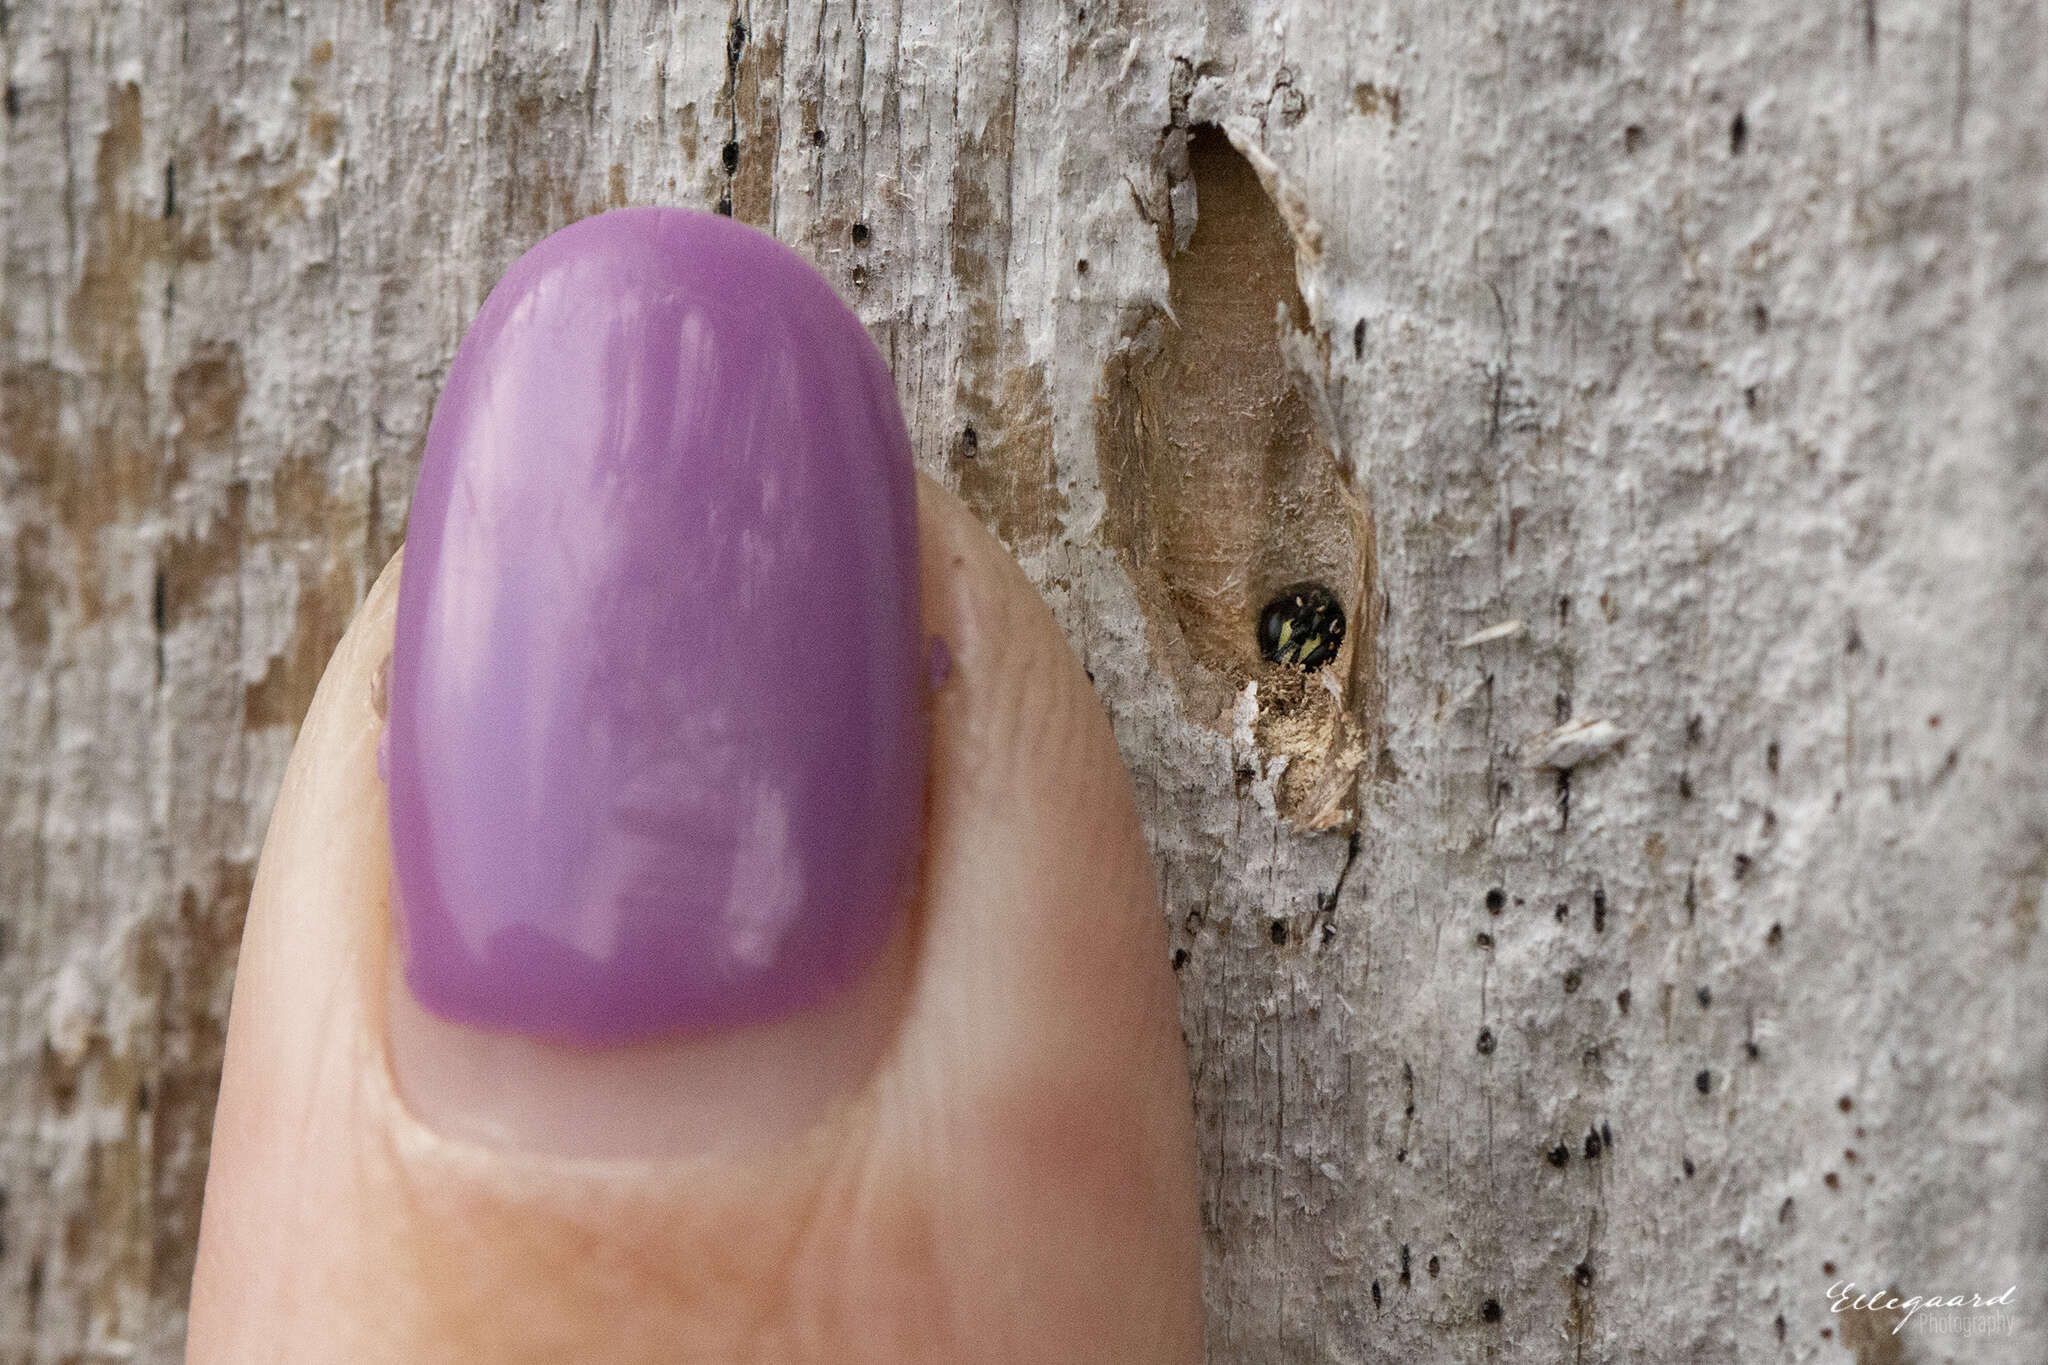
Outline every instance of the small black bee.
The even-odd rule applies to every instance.
[[[1258,629],[1261,654],[1268,661],[1314,671],[1334,657],[1342,644],[1345,632],[1345,615],[1335,594],[1321,584],[1303,581],[1283,589],[1262,609]]]

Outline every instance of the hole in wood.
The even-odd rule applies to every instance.
[[[1145,609],[1152,650],[1197,722],[1233,734],[1248,697],[1255,708],[1252,729],[1280,814],[1309,829],[1347,824],[1376,716],[1377,603],[1370,508],[1339,455],[1328,389],[1329,340],[1316,330],[1297,282],[1297,253],[1315,259],[1321,238],[1293,195],[1285,215],[1260,172],[1217,126],[1170,130],[1162,147],[1174,213],[1193,212],[1195,222],[1162,222],[1159,242],[1168,267],[1170,311],[1154,310],[1135,322],[1106,367],[1097,436],[1108,503],[1105,530]],[[1317,672],[1262,656],[1262,613],[1280,594],[1304,584],[1321,585],[1347,628]]]
[[[1316,671],[1340,651],[1346,631],[1345,613],[1335,594],[1319,583],[1301,583],[1284,588],[1266,605],[1260,615],[1258,633],[1261,656],[1269,662],[1296,666],[1305,671]]]

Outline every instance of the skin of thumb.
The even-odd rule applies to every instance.
[[[599,1160],[492,1146],[424,1121],[392,1083],[387,998],[394,954],[377,680],[391,645],[397,562],[376,583],[325,674],[293,754],[262,856],[238,969],[193,1294],[187,1360],[326,1362],[984,1361],[1187,1362],[1201,1358],[1200,1248],[1186,1059],[1149,860],[1105,713],[1043,604],[1015,563],[950,493],[921,479],[919,517],[925,629],[945,641],[952,668],[931,694],[932,749],[922,889],[909,915],[907,984],[877,997],[898,1015],[872,1072],[801,1131],[688,1156]]]

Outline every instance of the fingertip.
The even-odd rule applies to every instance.
[[[902,1073],[924,1087],[891,1109],[951,1126],[953,1151],[973,1154],[963,1194],[978,1219],[1016,1231],[1008,1264],[980,1268],[989,1284],[1040,1282],[1048,1293],[1071,1292],[1074,1323],[1104,1306],[1088,1277],[1111,1277],[1121,1292],[1119,1324],[1096,1322],[1077,1335],[1100,1344],[1141,1323],[1144,1343],[1112,1358],[1185,1359],[1198,1354],[1201,1330],[1199,1230],[1190,1086],[1163,916],[1131,783],[1105,707],[1049,608],[1015,559],[953,494],[928,478],[919,483],[926,628],[945,642],[954,667],[933,696],[931,800],[923,895],[928,908]]]
[[[291,1336],[291,1319],[309,1311],[324,1287],[361,1269],[353,1257],[357,1223],[318,1215],[335,1209],[334,1171],[358,1168],[359,1145],[372,1129],[374,1087],[361,1082],[382,1072],[382,1051],[366,990],[384,948],[373,906],[381,895],[384,850],[381,792],[372,769],[381,720],[376,692],[377,669],[389,653],[399,556],[376,578],[324,671],[294,747],[264,841],[239,954],[209,1161],[188,1328],[188,1360],[202,1362],[270,1359]]]
[[[1107,715],[1051,613],[1016,562],[950,492],[919,483],[924,629],[944,641],[952,666],[931,690],[928,819],[921,885],[895,999],[856,1007],[890,1020],[889,1045],[844,1121],[781,1117],[791,1143],[738,1144],[714,1162],[629,1143],[630,1163],[595,1166],[572,1155],[619,1156],[545,1133],[635,1103],[667,1134],[705,1092],[593,1071],[588,1091],[529,1090],[507,1131],[476,1127],[489,1104],[470,1086],[482,1072],[392,1066],[410,999],[396,976],[385,794],[374,769],[399,576],[396,558],[372,588],[316,692],[266,844],[236,995],[192,1316],[193,1361],[330,1360],[544,1359],[591,1344],[590,1360],[660,1358],[652,1343],[754,1341],[751,1313],[859,1314],[831,1301],[853,1283],[909,1293],[888,1279],[896,1263],[841,1265],[833,1246],[944,1225],[952,1263],[931,1270],[964,1316],[945,1331],[992,1331],[1001,1304],[1038,1316],[1056,1358],[1086,1358],[1112,1340],[1183,1343],[1199,1338],[1199,1259],[1186,1076],[1151,864]],[[788,1046],[779,1060],[738,1066],[742,1086],[791,1078]],[[532,1057],[512,1057],[493,1074],[532,1072]],[[815,1301],[785,1292],[797,1275],[816,1288]],[[828,1204],[834,1231],[820,1241],[817,1209]]]
[[[951,666],[933,695],[932,805],[928,877],[968,858],[995,858],[1021,877],[1019,898],[1052,879],[1086,893],[1070,912],[1057,902],[1034,911],[1034,928],[1111,905],[1118,910],[1111,938],[1150,944],[1163,934],[1142,823],[1109,717],[1088,673],[1038,590],[1012,555],[955,495],[927,476],[919,477],[925,627],[944,647]],[[1101,949],[1099,933],[1067,937]],[[943,890],[927,886],[927,898],[946,899]]]

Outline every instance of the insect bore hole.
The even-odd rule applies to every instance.
[[[1320,583],[1302,582],[1282,589],[1263,607],[1258,624],[1258,636],[1261,655],[1266,661],[1313,671],[1333,659],[1344,641],[1346,622],[1342,605],[1331,590]]]

